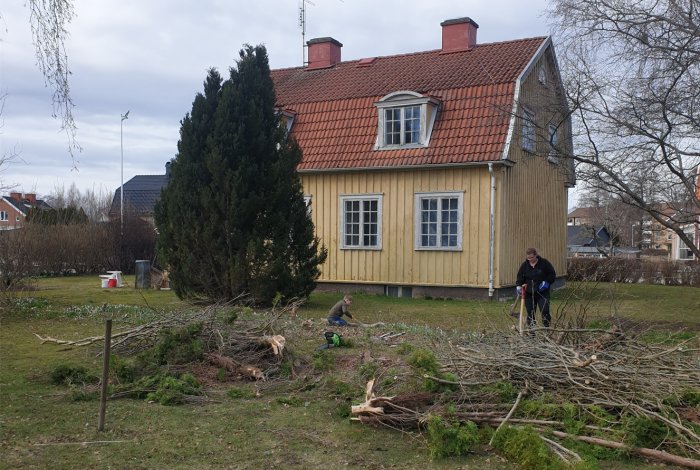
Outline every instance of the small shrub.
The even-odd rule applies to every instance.
[[[493,446],[497,449],[509,460],[519,465],[521,469],[532,470],[557,470],[565,468],[563,463],[557,460],[549,450],[546,445],[540,438],[538,434],[529,427],[523,428],[518,428],[507,426],[503,426],[495,435],[493,441]]]
[[[426,349],[416,349],[411,355],[408,360],[409,364],[419,370],[434,375],[438,374],[439,370],[439,365],[433,352]]]
[[[161,338],[154,350],[154,356],[159,364],[186,364],[192,362],[201,360],[203,356],[204,346],[202,341],[199,337],[203,327],[202,323],[194,323],[182,328],[171,330],[166,330],[161,333]]]
[[[631,417],[625,420],[625,428],[627,432],[627,436],[626,441],[631,445],[637,447],[655,448],[661,444],[669,435],[669,429],[660,422],[646,417]]]
[[[156,390],[147,394],[146,399],[157,402],[163,405],[176,405],[184,403],[187,395],[198,395],[200,386],[194,377],[189,374],[182,374],[179,378],[171,376],[161,376],[158,381]]]
[[[224,368],[218,368],[216,376],[216,379],[221,382],[224,382],[226,379],[226,369]]]
[[[95,375],[91,374],[86,368],[81,366],[59,365],[50,372],[49,377],[52,384],[57,385],[85,385],[99,382],[99,378]]]
[[[138,379],[138,369],[134,363],[113,354],[110,359],[110,370],[119,383],[132,383]]]
[[[430,415],[427,421],[427,439],[431,457],[435,459],[453,456],[459,456],[466,455],[479,441],[478,427],[473,422],[469,421],[462,423],[457,422],[451,423],[436,415]]]

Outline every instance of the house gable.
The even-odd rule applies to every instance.
[[[30,209],[35,208],[42,210],[48,210],[52,207],[43,200],[36,198],[36,194],[32,193],[23,194],[18,192],[14,192],[7,196],[2,196],[0,199],[0,226],[0,230],[10,230],[20,228],[23,226],[27,215]]]

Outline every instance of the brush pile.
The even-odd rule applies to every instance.
[[[697,351],[684,342],[671,346],[643,344],[614,327],[608,330],[564,329],[534,330],[529,337],[506,333],[482,335],[461,344],[447,342],[439,353],[442,369],[458,379],[452,380],[427,375],[423,377],[454,387],[448,398],[427,394],[387,397],[375,396],[374,383],[368,384],[365,403],[352,407],[354,418],[366,424],[384,424],[392,427],[422,429],[431,415],[443,415],[454,421],[501,426],[505,423],[530,426],[549,437],[556,436],[630,451],[678,465],[700,468],[700,462],[689,457],[700,455],[700,404],[700,364]],[[632,426],[648,427],[639,434],[658,433],[658,439],[629,441]],[[577,420],[580,424],[577,434],[564,433],[568,421]]]
[[[201,350],[201,356],[213,365],[255,380],[264,380],[268,371],[277,367],[283,359],[285,348],[285,337],[275,333],[275,324],[281,316],[287,315],[299,307],[298,303],[292,303],[285,306],[256,314],[252,309],[235,304],[221,304],[185,311],[180,311],[162,315],[156,320],[147,323],[116,328],[111,337],[111,352],[126,357],[138,355],[145,352],[162,350],[164,343],[196,341],[198,346],[193,349]],[[35,334],[42,344],[57,344],[74,347],[103,345],[105,336],[95,336],[74,340],[66,340]],[[162,357],[161,359],[172,365],[177,364],[177,358]],[[101,356],[101,348],[96,354]],[[127,320],[119,323],[128,324]]]

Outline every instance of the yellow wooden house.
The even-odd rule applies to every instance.
[[[560,282],[566,274],[567,189],[575,183],[569,156],[572,150],[570,123],[552,40],[544,37],[487,44],[476,43],[477,24],[468,17],[442,22],[442,47],[438,50],[347,61],[341,61],[341,43],[331,37],[308,41],[308,66],[272,71],[278,107],[287,120],[289,131],[302,148],[303,158],[298,167],[317,234],[329,252],[319,280],[319,289],[407,296],[500,298],[513,295],[516,271],[531,245],[554,264]]]

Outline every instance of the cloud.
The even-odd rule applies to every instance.
[[[121,161],[121,115],[130,109],[129,119],[123,123],[125,181],[138,174],[163,174],[165,162],[175,156],[181,118],[189,111],[210,67],[215,67],[226,77],[243,44],[263,44],[267,47],[272,69],[302,65],[302,38],[298,23],[298,0],[186,0],[99,0],[75,0],[76,17],[69,26],[70,37],[66,46],[72,73],[70,80],[81,153],[76,154],[74,163],[67,150],[68,142],[58,120],[52,119],[51,93],[36,67],[27,10],[20,1],[4,5],[1,13],[8,30],[0,33],[0,93],[7,92],[0,130],[0,155],[20,148],[22,161],[7,168],[2,177],[5,182],[19,184],[18,189],[47,194],[57,187],[69,187],[73,182],[81,189],[109,188],[111,192],[120,185]],[[434,3],[421,0],[317,0],[307,6],[306,39],[331,36],[343,43],[342,58],[347,60],[436,49],[441,47],[441,21],[468,15],[479,24],[478,42],[493,42],[548,34],[541,13],[546,1],[493,0],[489,2],[470,0],[443,0]]]

